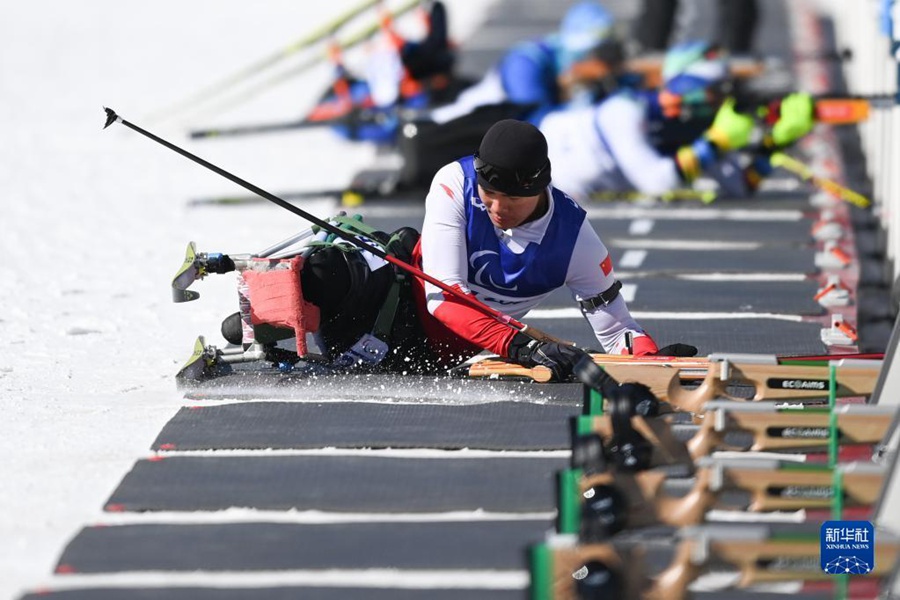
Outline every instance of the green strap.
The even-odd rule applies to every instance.
[[[349,233],[367,237],[374,244],[383,248],[384,244],[373,236],[380,231],[362,221],[362,216],[357,214],[352,217],[342,216],[336,216],[327,220],[337,227]],[[334,234],[329,234],[324,241],[314,240],[309,242],[306,246],[326,246],[339,245],[345,247],[356,248],[349,240],[340,239]]]
[[[401,284],[400,277],[395,276],[388,291],[387,295],[378,313],[372,334],[377,338],[385,342],[390,340],[393,324],[399,303]],[[335,223],[337,227],[348,232],[367,237],[373,244],[383,248],[387,252],[385,245],[375,237],[375,233],[382,233],[373,227],[363,222],[363,217],[359,214],[351,216],[336,216],[328,220]],[[343,245],[347,247],[356,248],[350,242],[334,239],[332,234],[326,241],[312,241],[307,246],[336,246]]]
[[[832,520],[843,520],[843,500],[844,496],[843,489],[843,472],[838,468],[834,466],[832,488],[833,488],[832,505]],[[837,600],[847,600],[849,597],[849,576],[845,575],[837,575],[837,580],[834,586],[834,598]]]
[[[552,574],[553,566],[553,554],[551,548],[546,544],[541,544],[531,548],[530,565],[531,577],[530,596],[531,600],[553,600],[553,578]]]
[[[558,505],[559,533],[568,534],[578,534],[581,526],[581,499],[578,493],[579,482],[584,472],[580,469],[567,469],[558,474]]]
[[[590,386],[583,384],[583,399],[582,414],[587,416],[594,415],[600,415],[604,414],[604,399],[601,393]]]
[[[392,283],[385,300],[380,309],[374,326],[373,333],[374,336],[386,342],[390,340],[390,336],[399,303],[400,290],[401,284],[395,279]]]
[[[829,466],[834,468],[838,461],[839,443],[839,431],[836,410],[835,412],[836,404],[837,388],[838,384],[836,374],[836,367],[833,362],[829,364],[829,408],[830,412],[829,421],[829,449],[828,456]]]
[[[843,501],[844,497],[843,482],[843,475],[841,469],[834,467],[832,473],[832,519],[837,520],[841,520],[843,515]]]
[[[375,228],[363,222],[362,216],[357,214],[351,217],[345,216],[337,216],[330,220],[336,222],[338,227],[353,232],[359,233],[363,235],[370,236],[377,231]]]
[[[576,431],[578,435],[583,436],[591,435],[593,432],[594,415],[583,415],[576,417]]]
[[[844,498],[843,483],[843,473],[837,466],[832,465],[832,504],[831,509],[832,513],[831,518],[834,520],[843,520],[843,502]],[[838,575],[834,588],[834,599],[845,600],[849,597],[849,578],[845,575]],[[832,366],[832,373],[835,371]]]
[[[836,600],[847,600],[850,598],[849,591],[849,575],[843,574],[841,575],[837,575],[837,582],[835,586],[835,591],[834,596]]]

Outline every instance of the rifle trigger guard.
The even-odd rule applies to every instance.
[[[724,486],[724,465],[718,462],[716,462],[709,466],[709,474],[710,472],[708,487],[710,491],[717,492],[721,490]]]
[[[710,557],[710,541],[708,533],[703,532],[695,538],[695,543],[691,546],[690,559],[692,564],[697,565],[702,565],[708,562]]]
[[[725,431],[727,426],[726,419],[726,411],[722,408],[716,408],[714,414],[714,431],[719,432]]]
[[[726,358],[720,362],[720,372],[719,376],[721,381],[727,381],[730,379],[731,369],[731,365],[728,359]]]

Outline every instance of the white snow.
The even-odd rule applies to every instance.
[[[24,591],[65,582],[51,573],[63,545],[84,525],[103,520],[102,505],[135,460],[148,455],[151,441],[183,402],[172,379],[199,332],[217,340],[220,319],[237,307],[231,277],[211,278],[197,287],[203,298],[192,304],[172,305],[169,284],[190,239],[203,251],[256,251],[304,226],[303,222],[272,205],[187,209],[186,200],[200,196],[246,193],[235,185],[118,124],[103,132],[103,106],[268,190],[339,187],[375,156],[371,147],[345,143],[324,130],[191,143],[178,121],[149,121],[144,118],[286,45],[356,2],[343,0],[321,3],[274,0],[258,3],[217,0],[158,0],[151,2],[33,0],[4,7],[0,28],[0,348],[0,597],[16,597]],[[321,66],[227,113],[196,115],[192,125],[278,121],[296,118],[326,88],[330,69]],[[452,34],[460,40],[473,30],[490,4],[450,0]],[[327,200],[308,204],[321,217],[337,209]],[[352,67],[362,53],[348,55]]]

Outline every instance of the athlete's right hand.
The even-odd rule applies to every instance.
[[[517,333],[509,344],[508,351],[508,357],[519,364],[528,367],[543,366],[548,368],[552,371],[554,381],[567,381],[572,377],[574,365],[582,358],[588,356],[586,352],[573,346],[551,342],[542,342],[531,338],[521,333]]]
[[[657,351],[656,355],[660,356],[683,357],[692,357],[697,355],[698,349],[692,345],[680,343],[675,343],[662,347]]]
[[[749,142],[754,126],[754,119],[749,115],[739,113],[735,109],[735,102],[734,98],[728,98],[719,109],[711,126],[704,136],[721,151],[729,151],[744,148]]]

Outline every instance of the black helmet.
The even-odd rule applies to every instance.
[[[526,122],[509,119],[496,122],[485,134],[477,151],[474,156],[474,166],[481,186],[489,190],[494,190],[510,196],[536,196],[550,183],[551,173],[547,142],[543,134],[534,126]]]

